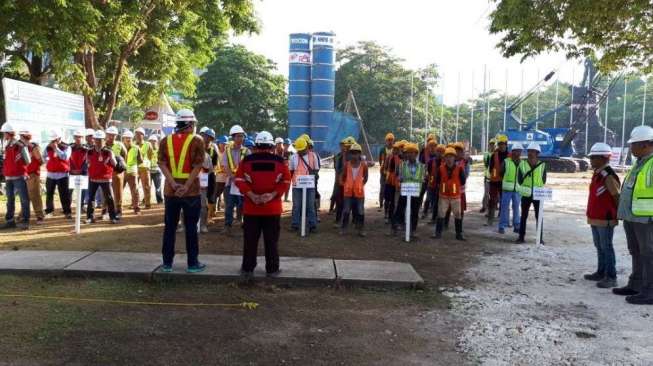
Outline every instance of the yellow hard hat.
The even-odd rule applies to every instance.
[[[432,146],[436,146],[438,145],[436,141],[434,140],[436,139],[430,139],[429,141],[428,139],[427,146],[431,147]]]
[[[393,144],[393,148],[403,149],[404,143],[402,141],[398,141]]]
[[[446,149],[445,145],[441,144],[438,144],[436,150],[442,152],[444,152]]]
[[[497,143],[506,143],[508,142],[508,138],[507,136],[503,134],[500,134],[496,136],[496,139]]]
[[[349,151],[355,151],[362,152],[362,147],[357,143],[353,143],[349,149]]]
[[[298,151],[302,151],[306,149],[308,147],[308,143],[304,137],[303,139],[300,135],[300,137],[296,139],[295,143],[293,144],[294,148]]]
[[[301,138],[307,140],[305,141],[309,141],[311,139],[309,135],[307,134],[303,134],[299,136],[298,139]]]
[[[456,149],[460,149],[464,150],[465,146],[464,148],[464,143],[460,142],[457,142],[453,144],[453,147]]]
[[[444,152],[445,157],[446,156],[448,155],[452,155],[456,156],[457,154],[455,149],[451,147],[447,147]]]
[[[386,141],[390,140],[394,140],[395,138],[394,134],[390,132],[386,134],[385,139]]]
[[[414,143],[408,143],[404,145],[403,150],[405,152],[413,152],[418,153],[419,151],[418,145]]]
[[[347,144],[351,144],[349,145],[355,144],[357,143],[355,138],[351,136],[348,136],[347,139]]]
[[[427,142],[433,140],[435,140],[435,135],[433,134],[428,134],[427,141]]]

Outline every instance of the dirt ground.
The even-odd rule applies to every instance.
[[[333,226],[333,217],[324,212],[328,202],[323,201],[319,233],[303,239],[285,229],[290,225],[287,216],[282,221],[281,255],[401,261],[411,263],[427,283],[423,288],[410,290],[387,290],[368,288],[245,286],[236,283],[152,282],[118,279],[83,279],[0,276],[0,294],[9,293],[173,302],[229,303],[255,300],[261,306],[255,310],[99,304],[0,298],[0,347],[0,364],[237,364],[254,365],[305,364],[344,365],[561,364],[647,364],[653,357],[650,335],[653,327],[649,308],[633,307],[582,279],[582,274],[593,270],[595,256],[590,234],[583,218],[589,172],[571,175],[550,174],[549,184],[555,189],[554,202],[546,205],[544,228],[548,246],[537,248],[531,245],[515,245],[513,234],[498,235],[494,228],[484,227],[478,204],[482,195],[482,177],[474,172],[467,189],[470,205],[465,221],[466,243],[455,242],[450,230],[439,243],[429,238],[434,227],[420,221],[417,243],[404,243],[397,237],[389,237],[380,212],[375,208],[378,176],[374,170],[366,189],[368,207],[366,214],[367,238],[339,234]],[[127,213],[121,225],[83,225],[81,236],[69,233],[73,224],[59,216],[28,232],[0,232],[0,249],[160,251],[162,207],[156,207],[137,217]],[[241,254],[242,234],[227,237],[220,232],[221,218],[208,234],[200,235],[201,253]],[[616,239],[620,281],[624,281],[630,269],[621,228],[617,228]],[[321,172],[320,189],[323,198],[328,198],[334,174]],[[178,235],[178,251],[183,253],[183,234]]]

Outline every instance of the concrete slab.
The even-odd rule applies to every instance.
[[[65,267],[78,261],[92,253],[87,251],[44,251],[20,250],[18,251],[9,251],[3,252],[0,256],[0,272],[9,272],[13,273],[24,272],[28,272],[32,273],[39,272],[45,272],[47,273],[63,271]]]
[[[406,263],[379,261],[345,260],[339,260],[335,259],[335,264],[338,280],[347,283],[368,284],[390,286],[413,286],[423,283],[423,280],[410,264]]]
[[[137,253],[115,252],[96,252],[65,268],[64,273],[74,275],[115,275],[133,277],[151,277],[153,272],[161,265],[161,255],[154,253]]]
[[[219,279],[235,279],[240,277],[240,270],[242,257],[230,255],[202,255],[201,253],[199,258],[202,263],[206,264],[206,268],[204,272],[191,274],[186,273],[187,263],[186,265],[187,258],[185,254],[179,254],[175,256],[175,260],[173,264],[173,273],[163,273],[160,268],[154,272],[154,277],[185,277],[190,276],[207,277],[211,277]]]

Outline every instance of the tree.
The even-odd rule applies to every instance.
[[[195,111],[200,122],[215,129],[219,133],[226,133],[232,124],[239,124],[247,131],[256,131],[267,130],[277,135],[286,134],[287,124],[287,99],[285,89],[286,79],[282,76],[275,73],[276,67],[274,63],[263,56],[254,53],[239,45],[227,45],[216,50],[216,59],[208,68],[206,73],[202,74],[198,85]]]
[[[596,53],[599,57],[598,68],[605,71],[612,71],[627,67],[635,67],[647,72],[653,70],[653,9],[650,0],[494,0],[498,5],[490,15],[490,33],[502,35],[498,46],[505,57],[522,55],[523,59],[549,51],[563,51],[568,57],[578,58]]]

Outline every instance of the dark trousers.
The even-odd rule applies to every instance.
[[[532,200],[532,197],[521,197],[521,217],[519,229],[519,238],[524,240],[526,231],[527,221],[531,204],[534,206],[536,221],[539,217],[539,213],[540,201]],[[542,234],[542,240],[544,239],[544,235]],[[543,227],[541,232],[543,233]]]
[[[216,190],[216,177],[214,172],[210,172],[208,175],[207,197],[207,202],[210,204],[215,204],[216,202],[217,196],[215,192]]]
[[[380,175],[380,181],[379,198],[379,202],[380,208],[383,208],[384,206],[385,192],[384,193],[386,177],[385,176],[382,172]]]
[[[108,208],[108,212],[111,219],[116,219],[115,203],[114,203],[111,185],[111,182],[95,182],[89,181],[89,191],[90,197],[95,197],[96,194],[99,188],[101,188],[104,200]],[[90,199],[87,204],[87,218],[94,218],[94,212],[95,200]]]
[[[70,199],[71,197],[69,189],[69,177],[63,177],[65,178],[56,179],[46,178],[46,208],[45,213],[48,214],[54,212],[54,195],[55,187],[58,191],[59,197],[62,206],[63,212],[66,216],[67,215],[71,214],[71,203]]]
[[[394,198],[396,190],[395,186],[389,185],[386,184],[384,188],[384,196],[385,204],[384,208],[385,212],[385,217],[390,218],[394,217],[395,207],[395,198]]]
[[[402,195],[399,199],[396,211],[392,221],[393,228],[400,224],[404,219],[405,212],[407,205],[407,197]],[[414,233],[416,229],[417,225],[419,212],[420,208],[420,197],[418,196],[416,197],[411,197],[411,232]]]
[[[258,242],[262,232],[263,233],[266,263],[266,273],[273,273],[279,270],[279,265],[278,242],[280,234],[280,216],[262,216],[244,215],[243,229],[244,231],[244,243],[242,267],[240,268],[245,272],[252,272],[255,268],[257,264],[257,258]]]
[[[352,221],[357,229],[362,229],[364,225],[364,198],[350,197],[344,197],[342,219],[342,228],[344,229],[348,227],[350,212],[352,216]]]
[[[21,213],[24,224],[29,224],[30,210],[29,204],[30,204],[26,179],[23,178],[6,180],[7,209],[5,217],[7,222],[13,222],[15,213],[15,195],[18,194],[21,204]]]
[[[159,204],[163,202],[162,187],[162,173],[159,171],[150,171],[150,176],[152,181],[155,188],[155,192],[156,200]]]
[[[187,261],[188,267],[198,265],[198,253],[199,255],[197,225],[199,220],[201,208],[201,201],[200,196],[194,196],[192,197],[165,197],[164,201],[165,205],[164,220],[165,225],[164,230],[162,249],[163,261],[163,265],[172,265],[175,252],[176,231],[182,210],[183,212],[183,220],[186,243]]]
[[[632,271],[627,286],[636,291],[647,298],[653,299],[653,224],[649,223],[641,223],[623,220],[623,225],[626,236],[628,249],[632,260]]]

